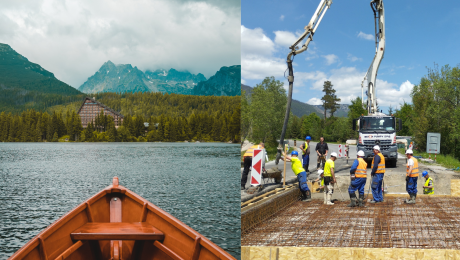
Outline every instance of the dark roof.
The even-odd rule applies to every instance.
[[[84,97],[86,98],[83,101],[83,102],[78,111],[77,114],[79,114],[87,99],[88,100],[89,100],[96,103],[101,106],[105,109],[121,117],[122,118],[124,118],[124,116],[120,113],[114,110],[99,102],[94,99],[88,97]]]

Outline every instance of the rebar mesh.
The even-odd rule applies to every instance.
[[[360,207],[350,208],[345,206],[350,202],[336,202],[336,205],[328,206],[317,200],[308,203],[297,201],[290,206],[256,224],[251,228],[242,233],[241,246],[290,246],[313,247],[357,247],[380,248],[416,248],[447,249],[460,249],[460,199],[452,197],[439,197],[419,196],[416,204],[405,204],[402,198],[386,197],[384,203],[371,204],[367,202],[367,208]],[[259,208],[259,213],[264,213],[263,209]]]

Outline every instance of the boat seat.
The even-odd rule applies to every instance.
[[[105,223],[99,223],[93,222],[91,223],[87,223],[71,233],[70,235],[73,240],[83,240],[81,241],[90,240],[164,240],[164,234],[160,231],[151,225],[145,222],[123,223],[125,222]]]

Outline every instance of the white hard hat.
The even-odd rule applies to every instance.
[[[409,148],[406,152],[406,154],[413,154],[413,151],[410,149]]]
[[[331,153],[331,157],[337,157],[337,153],[333,152]]]
[[[375,150],[376,150],[380,151],[380,147],[377,145],[372,148]]]
[[[323,173],[324,171],[321,169],[319,169],[318,172],[319,175]]]
[[[359,151],[358,151],[357,155],[361,157],[364,157],[365,155],[363,151],[361,150]]]

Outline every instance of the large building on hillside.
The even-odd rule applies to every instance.
[[[109,115],[114,118],[115,126],[117,127],[122,125],[124,116],[120,113],[112,109],[97,101],[93,98],[86,97],[83,102],[78,112],[79,116],[80,116],[83,128],[86,128],[90,122],[94,122],[96,118],[101,112],[101,110],[104,111],[104,115]]]

